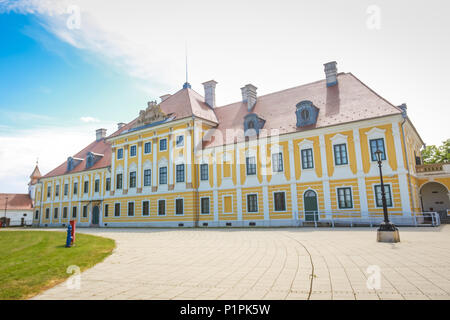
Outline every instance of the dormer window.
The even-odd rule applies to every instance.
[[[86,169],[92,167],[99,159],[103,157],[103,154],[99,154],[91,152],[88,152],[86,159]]]
[[[312,102],[307,100],[306,100],[299,102],[296,106],[297,127],[302,127],[306,126],[313,125],[316,123],[319,111],[319,109],[318,108],[314,106]]]
[[[265,123],[265,120],[260,118],[254,113],[249,113],[251,114],[246,115],[244,119],[244,128],[245,136],[250,136],[257,135],[259,134],[259,130],[262,129]]]

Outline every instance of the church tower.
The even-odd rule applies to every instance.
[[[35,191],[35,187],[37,183],[39,178],[42,176],[38,167],[38,161],[36,161],[36,165],[31,175],[30,176],[30,181],[28,185],[28,192],[32,200],[34,206]]]

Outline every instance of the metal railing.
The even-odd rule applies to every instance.
[[[347,226],[351,227],[358,226],[367,226],[372,227],[380,225],[384,220],[383,216],[378,213],[373,213],[349,212],[340,213],[335,212],[331,213],[317,212],[307,212],[299,213],[298,217],[300,227],[301,226],[313,224],[315,228],[319,225],[329,224],[331,227],[340,226]],[[410,216],[389,215],[390,221],[396,225],[401,226],[431,226],[435,227],[441,225],[439,213],[435,212],[423,212],[419,213],[414,213]]]

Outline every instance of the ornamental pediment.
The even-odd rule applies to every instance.
[[[148,103],[148,107],[144,110],[139,111],[139,116],[134,126],[132,127],[138,127],[165,120],[168,116],[161,110],[160,105],[155,102],[157,101],[151,101],[149,102]]]

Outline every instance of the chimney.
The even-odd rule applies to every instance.
[[[405,118],[407,117],[407,105],[408,104],[404,103],[402,104],[399,106],[398,106],[402,111],[402,117]]]
[[[106,131],[108,131],[104,128],[101,128],[96,130],[96,141],[98,141],[106,137]]]
[[[326,77],[326,84],[328,88],[337,84],[337,63],[336,61],[332,61],[324,64],[324,69]]]
[[[205,95],[205,103],[212,108],[215,108],[216,106],[215,95],[215,89],[217,82],[213,80],[208,81],[203,83]]]
[[[257,92],[256,94],[257,87],[251,84],[248,84],[241,88],[242,96],[242,101],[247,104],[248,113],[249,112],[251,112],[253,108],[256,103],[257,97]]]
[[[118,128],[118,130],[119,130],[126,125],[125,123],[121,122],[117,124]]]
[[[171,96],[171,94],[166,94],[161,96],[160,97],[162,103],[164,101]]]

